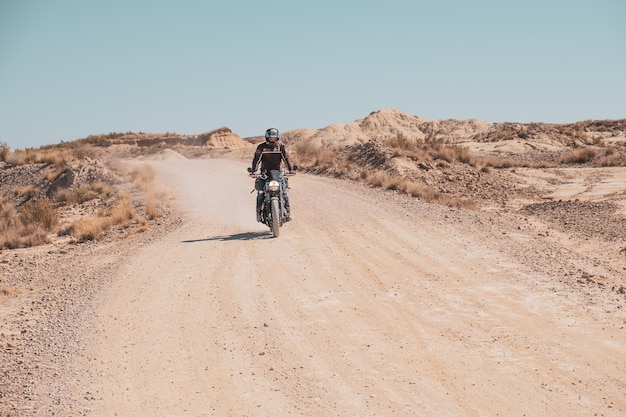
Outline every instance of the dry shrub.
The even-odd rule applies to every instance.
[[[406,184],[405,192],[412,197],[419,198],[425,201],[435,201],[440,197],[440,193],[427,185],[419,182],[411,181]]]
[[[50,202],[50,200],[46,198],[42,198],[35,201],[30,201],[25,204],[20,211],[20,219],[25,226],[36,225],[40,225],[47,231],[51,231],[58,225],[59,217],[57,213]]]
[[[592,161],[596,155],[596,151],[590,148],[581,148],[569,152],[565,154],[560,158],[560,162],[565,164],[572,163],[583,164]]]
[[[63,163],[59,165],[54,165],[49,168],[46,172],[44,176],[44,177],[49,183],[53,182],[62,174],[67,170],[67,163]]]
[[[450,163],[457,161],[473,166],[477,165],[476,159],[470,152],[469,148],[456,145],[433,145],[428,149],[428,153],[431,155],[433,159],[439,159]]]
[[[297,160],[297,164],[303,168],[307,167],[308,168],[316,166],[321,154],[327,155],[331,152],[324,148],[318,145],[316,145],[308,141],[300,141],[295,144],[294,149],[294,153],[293,158]],[[326,155],[321,159],[327,159]]]
[[[299,141],[294,147],[294,161],[300,168],[309,169],[318,173],[324,173],[337,176],[341,176],[346,174],[350,171],[348,164],[342,156],[338,154],[337,150],[317,145],[307,141]]]
[[[28,163],[28,155],[26,151],[17,151],[15,152],[9,153],[5,158],[5,162],[6,162],[10,165],[16,166],[21,165]]]
[[[26,198],[27,199],[33,198],[34,197],[36,193],[36,189],[34,185],[30,184],[29,185],[22,187],[16,186],[13,190],[13,194],[16,196],[21,196]]]
[[[361,177],[365,182],[365,183],[379,187],[383,186],[384,182],[388,175],[385,171],[376,171],[362,170],[361,173]]]
[[[615,147],[608,147],[605,152],[604,155],[596,157],[595,164],[599,166],[606,167],[617,167],[626,166],[626,154],[619,152]]]
[[[118,225],[124,228],[130,227],[132,221],[140,219],[136,213],[133,206],[130,198],[127,194],[123,194],[117,204],[111,208],[109,212],[109,216],[113,225]]]
[[[424,201],[431,202],[451,207],[472,209],[476,207],[475,203],[468,199],[460,198],[443,194],[429,186],[421,182],[391,174],[386,171],[362,171],[361,178],[368,184],[385,189],[397,191],[415,198],[419,198]]]
[[[11,249],[15,248],[36,246],[48,242],[48,233],[54,230],[58,224],[58,215],[48,199],[40,199],[36,201],[31,201],[25,204],[19,212],[15,206],[5,195],[0,198],[0,249],[8,248]]]
[[[18,240],[23,229],[23,225],[19,217],[17,210],[11,200],[3,195],[0,198],[0,248],[10,248],[17,247],[14,243]]]
[[[71,151],[76,159],[86,159],[84,158],[96,159],[101,155],[101,151],[97,149],[92,145],[88,144],[79,144],[73,142],[72,144]]]
[[[55,166],[67,166],[67,163],[75,159],[70,150],[66,149],[56,149],[54,148],[37,150],[30,148],[23,150],[18,150],[7,155],[5,159],[6,162],[12,166],[39,163],[43,163]]]
[[[477,166],[477,158],[473,155],[468,147],[460,146],[456,144],[449,143],[444,140],[432,138],[427,138],[424,142],[417,140],[412,140],[408,139],[401,134],[397,134],[396,137],[383,142],[387,146],[391,147],[394,152],[394,156],[402,156],[414,160],[438,160],[450,163],[457,161],[473,166]]]
[[[161,194],[157,192],[155,183],[156,173],[153,167],[148,163],[142,163],[132,169],[130,173],[132,181],[143,191],[145,212],[148,218],[152,219],[163,216],[160,208]]]
[[[80,241],[95,240],[106,230],[110,227],[111,223],[108,218],[98,217],[97,218],[83,219],[77,221],[71,225],[69,229],[64,232],[71,235]]]
[[[382,142],[393,149],[408,151],[415,151],[418,149],[418,145],[419,141],[410,139],[403,135],[402,133],[398,132],[395,136]]]
[[[425,201],[455,207],[474,208],[475,204],[469,200],[445,195],[421,182],[395,174],[391,174],[382,170],[361,170],[360,177],[365,183],[388,190],[394,190]],[[449,162],[458,161],[475,165],[478,160],[470,154],[469,148],[446,144],[442,141],[432,140],[422,144],[417,141],[411,141],[398,133],[395,138],[388,140],[387,145],[392,146],[401,154],[415,160],[428,160],[432,158]],[[298,156],[300,165],[305,168],[311,168],[318,173],[341,175],[349,174],[351,170],[360,169],[352,162],[348,161],[335,150],[316,145],[306,141],[302,141],[295,144],[294,149]]]
[[[100,217],[79,220],[71,225],[65,232],[73,236],[80,241],[92,240],[96,240],[106,231],[115,226],[124,228],[128,228],[135,223],[144,226],[146,221],[136,214],[130,198],[127,194],[123,194],[115,206],[102,212],[102,216]]]
[[[4,142],[0,142],[0,161],[2,161],[6,162],[6,160],[8,156],[11,152],[10,151],[10,147]]]
[[[154,219],[162,216],[163,214],[160,208],[160,196],[155,190],[151,188],[151,189],[147,190],[145,194],[145,209],[146,215],[150,219]]]
[[[149,163],[143,163],[136,166],[130,171],[131,178],[134,183],[139,186],[145,186],[149,184],[153,183],[156,176],[154,169]]]
[[[99,181],[73,189],[63,189],[58,191],[55,196],[55,200],[69,204],[79,204],[99,197],[104,198],[110,197],[113,193],[112,187],[103,182]]]
[[[69,152],[61,150],[55,149],[50,150],[42,151],[35,154],[35,163],[44,163],[55,166],[66,166],[68,162],[73,160],[74,158]]]

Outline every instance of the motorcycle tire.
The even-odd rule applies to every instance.
[[[271,212],[272,220],[270,228],[274,237],[278,237],[280,228],[280,219],[281,219],[280,215],[279,200],[275,199],[271,201]]]

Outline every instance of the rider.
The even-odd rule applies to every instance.
[[[281,162],[284,161],[290,174],[295,174],[294,167],[292,163],[288,152],[284,144],[279,141],[279,131],[275,128],[268,128],[265,133],[265,142],[258,144],[252,161],[250,174],[254,174],[258,167],[260,161],[261,165],[261,171],[272,169],[280,169],[280,167],[270,167],[266,166],[265,161],[261,157],[264,152],[275,152],[279,151],[282,155]],[[281,171],[280,177],[282,189],[284,193],[285,209],[287,213],[287,220],[290,220],[290,207],[285,178]],[[264,196],[260,192],[257,196],[256,212],[257,214],[257,221],[261,222],[261,208]],[[263,179],[257,178],[255,186],[257,190],[263,190]]]

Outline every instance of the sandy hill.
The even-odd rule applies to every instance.
[[[445,143],[465,144],[477,149],[516,152],[543,150],[554,150],[579,146],[595,141],[618,141],[626,139],[626,120],[585,121],[569,124],[509,123],[491,123],[473,119],[459,120],[455,119],[429,120],[391,108],[387,108],[369,113],[366,117],[344,125],[333,124],[321,129],[295,129],[284,133],[283,139],[287,144],[305,140],[314,145],[342,147],[365,143],[370,140],[384,141],[401,135],[410,140],[423,141],[439,141]]]

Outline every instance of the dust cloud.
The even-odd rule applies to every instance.
[[[246,175],[246,164],[230,159],[196,159],[192,160],[180,157],[171,157],[151,162],[157,174],[157,180],[161,185],[166,187],[176,200],[177,206],[183,210],[189,216],[200,221],[243,230],[259,230],[262,226],[256,222],[254,206],[255,207],[256,192],[250,193],[254,186],[253,180]]]

